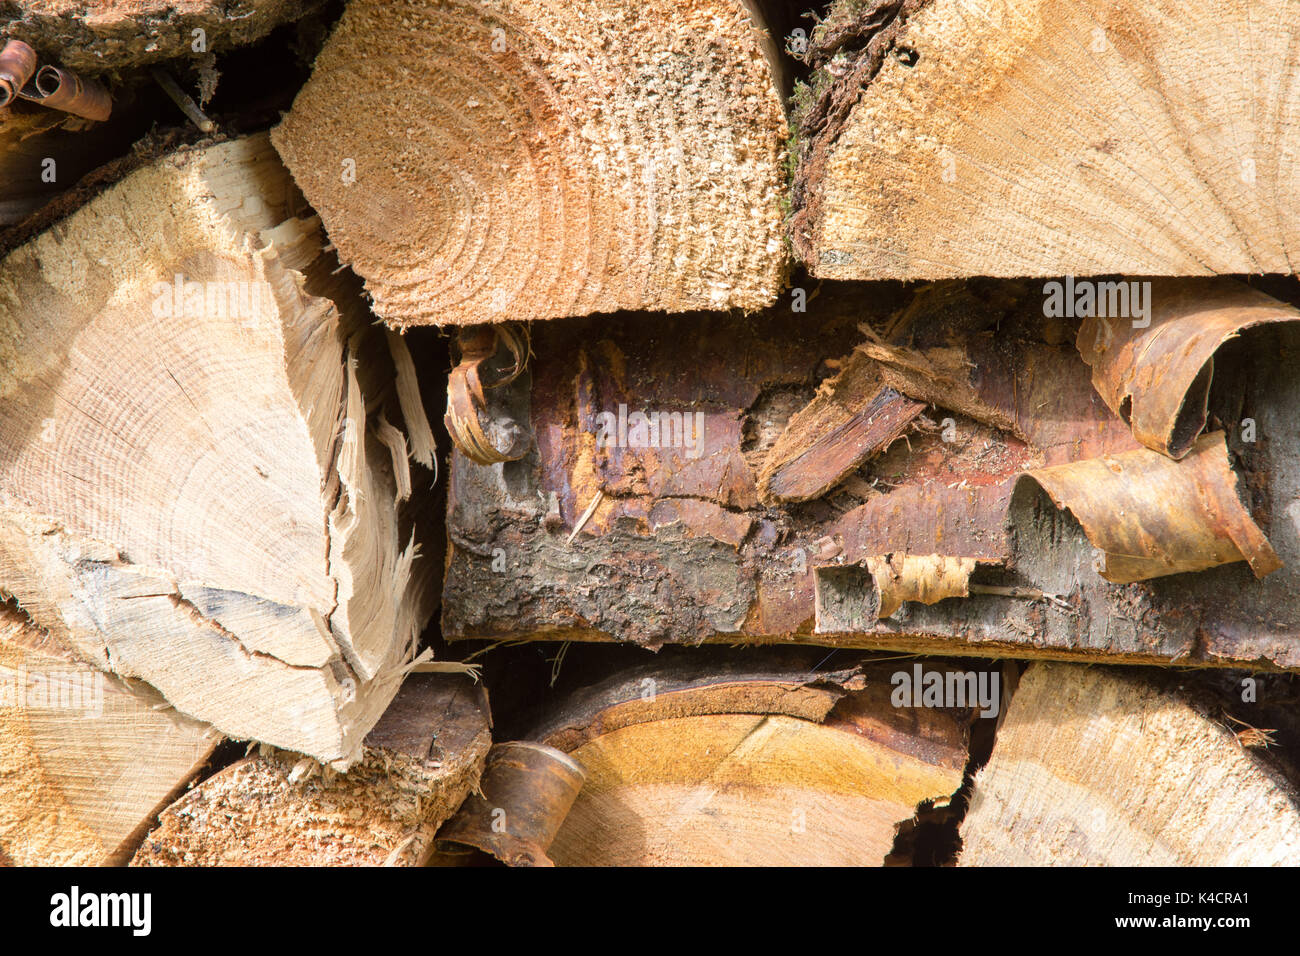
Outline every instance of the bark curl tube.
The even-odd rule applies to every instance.
[[[525,371],[530,353],[530,341],[526,328],[507,325],[473,327],[461,330],[457,336],[461,359],[449,376],[447,412],[444,421],[456,448],[477,464],[488,465],[521,459],[531,446],[531,434],[511,421],[498,428],[492,422],[485,432],[481,416],[489,414],[486,389],[499,389],[515,381]],[[502,347],[509,352],[515,361],[498,380],[484,382],[485,377],[495,371],[491,362]]]

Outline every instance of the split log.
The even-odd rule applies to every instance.
[[[486,692],[462,675],[416,675],[409,679],[366,741],[363,758],[345,774],[336,774],[308,759],[280,752],[246,758],[200,784],[162,813],[158,827],[148,834],[132,862],[133,866],[366,865],[423,865],[433,852],[433,835],[478,782],[491,741]]]
[[[148,682],[179,710],[236,738],[257,740],[344,765],[358,757],[362,739],[397,690],[434,599],[428,584],[434,562],[416,560],[409,513],[399,513],[396,500],[406,459],[393,455],[372,426],[386,408],[388,420],[402,421],[389,367],[371,357],[387,353],[382,334],[368,331],[329,272],[317,220],[297,216],[292,185],[264,135],[182,153],[133,173],[53,229],[11,254],[0,269],[0,591],[15,598],[33,620],[88,661],[115,674]]]
[[[27,41],[45,57],[73,70],[95,73],[178,58],[199,56],[258,41],[277,25],[294,20],[320,5],[320,0],[118,0],[97,3],[84,0],[18,0],[7,5],[6,13],[13,18],[4,26],[4,35]]]
[[[619,310],[758,309],[773,302],[786,270],[781,232],[785,117],[771,61],[778,54],[750,0],[457,0],[362,0],[350,3],[283,124],[273,134],[274,142],[347,263],[365,280],[377,314],[392,325],[457,325],[582,315]]]
[[[1146,275],[1295,273],[1300,248],[1295,211],[1297,101],[1283,81],[1296,68],[1296,54],[1286,41],[1300,26],[1300,8],[1286,0],[1231,4],[1085,0],[840,0],[811,39],[814,79],[801,95],[797,121],[801,150],[791,236],[798,255],[818,277],[923,279],[961,276]]]
[[[869,663],[825,673],[815,668],[826,652],[763,659],[761,654],[746,654],[715,670],[712,658],[695,658],[631,670],[574,696],[535,736],[564,749],[586,770],[587,780],[548,851],[558,865],[881,865],[892,851],[900,826],[913,818],[921,804],[945,805],[962,784],[972,709],[900,708],[892,702],[891,676],[901,665]]]
[[[1176,693],[1130,673],[1066,665],[1036,664],[1022,677],[999,730],[990,762],[975,777],[971,807],[962,825],[961,866],[995,865],[1236,866],[1300,863],[1300,815],[1295,788],[1249,753],[1226,723],[1211,719]]]
[[[1040,288],[1018,283],[974,283],[960,293],[938,286],[894,310],[848,289],[822,292],[803,314],[733,320],[719,317],[592,320],[535,328],[527,400],[516,405],[534,447],[518,461],[485,466],[452,456],[443,627],[448,638],[621,640],[652,647],[671,642],[788,640],[917,651],[1232,666],[1300,668],[1300,536],[1279,509],[1300,493],[1293,420],[1300,411],[1300,381],[1293,369],[1299,333],[1292,322],[1270,322],[1216,347],[1213,379],[1201,452],[1178,461],[1145,449],[1092,385],[1090,368],[1071,343],[1079,328],[1045,321]],[[809,487],[828,482],[845,460],[800,456],[827,432],[807,426],[828,370],[843,384],[860,362],[862,383],[888,380],[899,394],[932,406],[901,436],[816,499],[780,507],[762,500],[762,472],[777,455],[784,470],[811,461]],[[1068,495],[1056,501],[1038,489],[1061,475],[1105,472],[1117,488],[1072,515]],[[1098,551],[1148,557],[1141,573],[1101,575],[1093,562]],[[879,615],[880,579],[887,566],[899,604],[893,617]],[[1177,489],[1178,521],[1136,527],[1136,516],[1168,509]],[[958,573],[931,589],[918,557]],[[846,400],[835,414],[860,415],[861,406]],[[1187,299],[1182,322],[1197,322],[1197,309]],[[865,317],[871,335],[854,330]]]
[[[127,861],[154,818],[199,771],[220,738],[209,727],[175,712],[152,688],[108,676],[75,658],[8,605],[0,605],[0,857],[16,865],[117,865]]]

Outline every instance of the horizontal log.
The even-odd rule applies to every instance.
[[[1226,428],[1212,470],[1145,451],[1092,387],[1089,368],[1071,343],[1078,327],[1046,320],[1039,287],[974,283],[959,294],[942,287],[907,300],[871,299],[856,288],[822,292],[802,315],[775,311],[744,323],[712,315],[647,322],[630,317],[539,329],[522,405],[534,448],[519,461],[482,467],[454,454],[448,510],[449,553],[442,624],[448,637],[615,640],[653,647],[671,642],[779,640],[952,653],[1300,668],[1300,609],[1294,599],[1300,538],[1276,508],[1300,492],[1290,461],[1298,451],[1287,423],[1300,407],[1300,388],[1288,365],[1295,333],[1286,322],[1254,331],[1220,354],[1208,419]],[[758,475],[787,423],[845,363],[868,362],[930,406],[913,429],[817,500],[783,507],[762,504]],[[1029,488],[1013,499],[1020,476],[1059,466],[1108,468],[1109,457],[1139,454],[1161,458],[1185,486],[1186,529],[1151,547],[1154,565],[1209,569],[1123,583],[1108,582],[1094,567],[1094,552],[1108,545],[1100,529],[1123,519],[1116,496],[1098,499],[1099,515],[1071,513]],[[893,618],[869,612],[872,561],[891,555],[942,556],[971,562],[965,597],[959,585],[930,605],[904,599]],[[1249,554],[1275,553],[1282,566],[1257,581],[1242,555],[1211,545],[1209,560],[1182,554],[1193,540],[1217,541],[1216,522],[1229,520]],[[1117,478],[1125,494],[1155,510],[1168,506],[1163,485],[1135,471]],[[910,309],[908,345],[888,345],[890,331]],[[865,317],[870,335],[852,330]]]

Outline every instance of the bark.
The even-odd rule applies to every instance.
[[[896,311],[864,301],[857,290],[824,291],[803,314],[744,320],[694,316],[641,329],[634,318],[540,329],[520,419],[535,443],[522,460],[483,467],[453,455],[448,514],[449,560],[444,589],[444,631],[449,637],[614,640],[643,644],[791,640],[839,645],[1231,666],[1300,667],[1300,610],[1293,599],[1300,541],[1273,509],[1300,492],[1288,422],[1300,407],[1300,395],[1286,363],[1296,333],[1281,321],[1220,348],[1206,428],[1199,452],[1179,462],[1143,448],[1091,385],[1089,368],[1071,344],[1078,327],[1044,322],[1038,289],[1014,283],[973,283],[957,293],[945,285],[919,292]],[[799,461],[799,435],[818,449],[816,430],[800,426],[800,408],[813,408],[860,364],[863,382],[888,379],[893,389],[932,405],[896,443],[816,500],[780,507],[762,503],[759,477],[774,453],[786,464]],[[1114,493],[1046,495],[1057,479],[1105,473]],[[1146,567],[1104,577],[1093,565],[1096,551],[1147,559]],[[892,617],[880,614],[881,576],[887,565],[900,603]],[[926,576],[945,567],[960,573],[929,589]],[[637,416],[649,411],[662,417],[660,438]],[[704,417],[697,442],[691,429],[697,413]]]
[[[583,784],[586,776],[582,766],[556,749],[524,740],[496,744],[489,755],[480,790],[468,797],[454,817],[437,833],[441,857],[438,865],[454,865],[462,848],[471,848],[487,853],[509,866],[554,866],[547,852]]]
[[[73,70],[97,74],[177,58],[199,58],[205,54],[255,42],[279,24],[299,18],[320,5],[320,0],[237,0],[230,2],[211,0],[116,0],[92,3],[81,0],[9,0],[0,6],[0,16],[7,20],[3,34],[28,42],[45,58]],[[195,30],[202,31],[201,44]]]
[[[1151,313],[1146,322],[1092,317],[1080,325],[1077,345],[1085,361],[1092,367],[1094,386],[1113,412],[1132,424],[1134,436],[1144,445],[1178,460],[1188,454],[1207,423],[1216,355],[1232,339],[1269,325],[1300,322],[1300,311],[1232,280],[1183,281],[1157,280],[1151,284],[1149,298]]]

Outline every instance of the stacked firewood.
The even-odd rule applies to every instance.
[[[1254,864],[1300,863],[1300,431],[1300,285],[1294,278],[1300,105],[1287,92],[1300,9],[1284,0],[1235,5],[1088,0],[268,0],[101,3],[18,1],[0,42],[0,863],[85,865]]]

